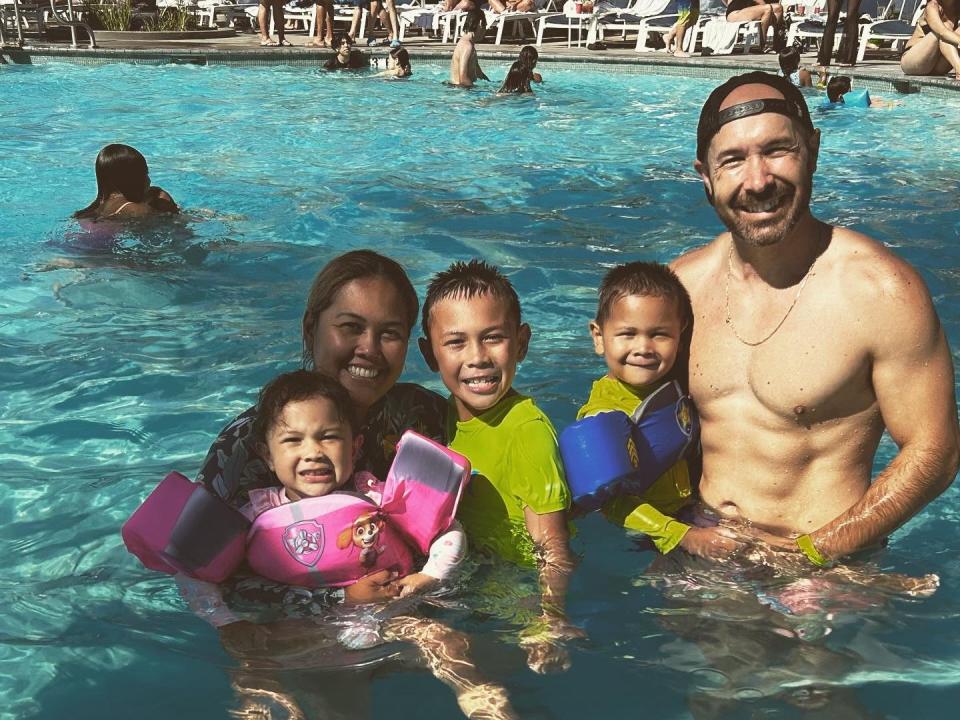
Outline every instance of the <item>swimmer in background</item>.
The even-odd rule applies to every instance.
[[[326,61],[323,66],[323,70],[330,71],[364,69],[369,67],[369,59],[361,52],[353,48],[353,40],[351,36],[341,32],[334,36],[333,46],[338,53]]]
[[[664,385],[675,380],[686,387],[690,332],[693,320],[689,297],[681,282],[669,268],[658,263],[634,262],[618,266],[608,272],[601,283],[596,319],[588,323],[595,352],[604,358],[609,372],[593,383],[589,398],[577,413],[577,420],[611,411],[622,411],[631,417],[647,398]],[[693,527],[672,517],[693,502],[691,473],[686,459],[681,459],[657,479],[639,496],[628,494],[617,495],[604,503],[602,511],[611,522],[647,536],[661,553],[665,554],[678,547],[693,555],[708,556],[714,539],[718,536],[733,538],[732,532],[717,527]]]
[[[534,46],[526,46],[521,49],[517,60],[512,64],[504,81],[497,94],[517,94],[532,93],[531,82],[542,83],[542,76],[534,71],[538,58],[538,54]]]
[[[327,496],[351,482],[350,488],[380,502],[382,484],[369,472],[354,473],[354,461],[363,440],[354,432],[356,423],[349,394],[335,379],[317,372],[302,369],[277,376],[261,390],[253,432],[259,449],[281,486],[255,489],[249,492],[250,502],[240,510],[250,520],[273,508],[303,499]],[[424,652],[436,676],[453,689],[466,716],[470,716],[480,695],[485,701],[497,696],[499,713],[493,717],[510,718],[514,716],[502,688],[480,681],[472,664],[464,655],[469,647],[463,635],[434,621],[404,616],[383,621],[383,639],[411,641]],[[257,637],[266,642],[271,630],[238,618],[225,606],[218,585],[178,575],[176,579],[193,610],[217,627],[226,647],[257,646]],[[450,578],[466,556],[466,537],[457,522],[432,541],[428,560],[421,571],[385,584],[400,598],[434,588]],[[364,603],[365,595],[353,595],[353,584],[342,589],[344,604]],[[439,661],[448,661],[470,671],[462,676]]]
[[[454,86],[466,88],[473,87],[477,79],[489,80],[480,67],[477,56],[475,39],[482,38],[486,30],[486,21],[483,11],[475,7],[467,13],[463,28],[463,32],[454,50],[451,61],[450,84]]]
[[[846,104],[844,98],[846,94],[852,92],[852,85],[851,78],[847,76],[834,76],[827,82],[826,89],[829,106],[838,107]],[[864,89],[863,93],[867,103],[867,107],[874,108],[888,108],[900,104],[879,98],[875,98],[871,97],[868,91]]]
[[[390,50],[387,59],[387,69],[378,73],[373,77],[393,78],[400,79],[409,77],[413,74],[408,51],[404,48],[398,47]]]
[[[683,44],[687,30],[698,22],[700,9],[699,0],[678,0],[676,11],[678,16],[676,22],[664,36],[665,51],[678,58],[689,58],[691,54],[683,50]]]
[[[88,206],[72,214],[75,219],[99,221],[110,219],[121,220],[146,217],[162,213],[178,214],[179,209],[171,196],[159,187],[151,186],[147,163],[143,155],[133,147],[121,144],[111,144],[104,147],[97,155],[95,166],[97,185],[97,196]]]
[[[811,72],[808,69],[801,67],[801,55],[799,50],[795,46],[791,46],[780,52],[778,60],[780,68],[780,74],[796,86],[801,87],[812,87],[813,85]],[[825,78],[826,68],[821,68],[821,78]]]

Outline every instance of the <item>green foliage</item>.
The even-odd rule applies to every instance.
[[[189,30],[194,30],[197,26],[195,14],[190,10],[181,6],[160,9],[155,19],[149,19],[145,21],[143,29],[149,31],[177,31],[181,32]]]
[[[129,31],[133,14],[132,4],[127,0],[118,0],[117,2],[92,5],[86,3],[84,9],[98,20],[98,24],[108,31]]]

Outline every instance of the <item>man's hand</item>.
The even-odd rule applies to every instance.
[[[396,581],[397,575],[396,571],[382,570],[360,578],[355,584],[345,587],[345,604],[361,604],[383,602],[396,598],[400,594],[401,588]]]
[[[565,642],[570,640],[586,638],[586,634],[583,630],[571,624],[564,618],[550,615],[545,613],[540,621],[526,630],[520,644],[527,654],[527,665],[536,674],[545,674],[567,671],[571,666],[571,662]]]
[[[731,529],[723,527],[691,527],[686,533],[680,542],[679,547],[689,554],[700,557],[718,559],[723,559],[742,552],[747,546]]]

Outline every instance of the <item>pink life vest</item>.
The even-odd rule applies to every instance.
[[[365,496],[344,491],[284,504],[266,511],[257,517],[248,534],[247,559],[252,569],[259,574],[282,583],[310,586],[342,586],[351,584],[365,575],[384,569],[396,570],[402,577],[413,570],[413,551],[427,555],[432,541],[451,526],[464,487],[470,476],[470,466],[466,458],[431,440],[411,431],[406,431],[398,443],[395,457],[385,482],[380,506]]]
[[[218,582],[230,576],[246,556],[255,572],[280,582],[310,586],[343,586],[379,569],[395,569],[407,575],[413,567],[412,549],[426,555],[433,540],[452,524],[463,489],[470,476],[470,464],[464,457],[408,429],[400,439],[384,488],[380,507],[364,495],[342,492],[285,504],[262,513],[250,527],[247,518],[202,486],[177,473],[170,473],[126,522],[121,532],[128,549],[148,568],[172,574],[181,572],[199,579]]]

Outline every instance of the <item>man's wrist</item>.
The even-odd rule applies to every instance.
[[[832,562],[818,550],[809,534],[804,534],[797,537],[796,542],[797,546],[804,555],[815,565],[822,568],[831,566]]]

